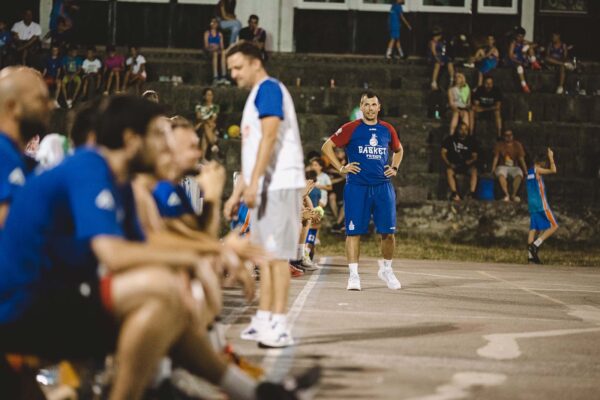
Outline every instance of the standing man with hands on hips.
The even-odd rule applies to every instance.
[[[366,91],[361,95],[360,108],[363,114],[363,118],[344,125],[327,140],[322,147],[323,154],[328,157],[334,167],[342,174],[347,175],[347,183],[344,190],[346,235],[346,252],[349,269],[349,277],[347,290],[361,290],[360,279],[358,273],[358,264],[360,252],[360,236],[368,233],[369,224],[372,216],[378,233],[381,237],[381,250],[383,259],[378,260],[379,269],[378,277],[385,282],[388,288],[396,290],[402,288],[391,268],[395,245],[395,229],[396,221],[395,192],[390,178],[396,176],[403,157],[403,149],[395,129],[388,123],[377,119],[381,108],[379,97],[373,91]],[[335,156],[334,147],[344,147],[348,158],[348,164],[342,165]],[[390,149],[392,153],[390,162]]]

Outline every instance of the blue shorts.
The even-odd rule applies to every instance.
[[[391,234],[395,233],[396,219],[396,209],[394,189],[390,181],[382,184],[369,186],[357,185],[346,183],[344,191],[344,199],[345,217],[346,235],[351,236],[367,234],[370,221],[372,215],[376,229],[379,234]]]
[[[530,230],[543,231],[549,229],[554,226],[558,226],[555,218],[553,214],[550,210],[545,211],[533,212],[530,213]]]
[[[389,28],[390,34],[390,38],[394,40],[399,40],[400,38],[400,25],[398,24],[390,24]]]
[[[496,68],[498,64],[498,60],[494,58],[485,58],[480,62],[478,66],[479,70],[482,74],[485,74],[491,71]]]

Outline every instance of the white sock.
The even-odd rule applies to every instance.
[[[521,83],[522,86],[526,86],[527,85],[526,81],[522,80]]]
[[[389,47],[386,51],[386,55],[391,55],[392,53],[392,49],[390,48]]]
[[[304,258],[305,250],[305,244],[303,243],[304,244],[299,244],[297,245],[296,254],[296,260],[302,260],[303,256]]]
[[[383,262],[384,268],[387,269],[391,269],[392,264],[392,260],[385,260],[384,258]]]
[[[262,321],[264,321],[268,322],[271,318],[271,313],[270,311],[258,310],[256,314],[256,319]]]
[[[539,238],[537,239],[533,242],[533,246],[540,247],[543,242],[543,239]]]
[[[349,270],[351,275],[358,275],[358,263],[350,263],[348,264]]]
[[[400,57],[404,57],[404,54],[402,49],[399,49],[399,55]]]
[[[229,398],[243,400],[256,400],[256,390],[257,382],[245,373],[238,367],[234,365],[229,365],[220,381],[219,386],[227,393]]]
[[[279,323],[284,325],[285,327],[287,324],[287,318],[286,314],[272,314],[271,321],[273,323]]]

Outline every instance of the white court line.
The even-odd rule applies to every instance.
[[[410,400],[447,400],[462,399],[469,396],[471,388],[483,386],[495,386],[503,384],[506,380],[507,376],[503,374],[475,372],[471,371],[465,371],[455,373],[450,383],[438,386],[435,394],[428,395],[410,398]]]
[[[449,279],[453,279],[472,280],[480,280],[479,278],[467,277],[459,276],[455,276],[436,274],[429,273],[413,272],[408,271],[404,270],[396,269],[397,272],[400,273],[415,275],[419,275],[437,277]]]
[[[594,332],[600,332],[600,327],[592,328],[570,329],[517,333],[511,333],[484,335],[483,338],[487,340],[488,344],[478,349],[477,354],[482,357],[499,360],[505,360],[518,358],[522,354],[516,339],[530,338],[551,337],[585,333]]]
[[[562,301],[541,293],[537,293],[537,292],[533,290],[519,285],[504,279],[492,275],[485,271],[477,271],[478,273],[498,281],[500,281],[514,287],[522,290],[529,293],[543,298],[552,302],[563,306],[568,307],[568,305]]]
[[[530,332],[491,334],[482,337],[489,342],[477,350],[477,354],[482,357],[500,360],[515,359],[521,355],[517,339],[530,338],[551,337],[594,332],[600,332],[600,327],[591,327],[593,328],[569,329]],[[595,307],[591,306],[571,305],[567,304],[562,301],[536,291],[495,276],[483,271],[477,271],[481,274],[519,289],[565,307],[568,314],[577,317],[583,321],[598,324],[600,321],[600,311]]]
[[[295,346],[278,349],[269,349],[263,359],[261,364],[269,381],[281,381],[288,373],[291,368],[292,356]],[[314,272],[296,298],[287,315],[289,330],[293,332],[293,326],[300,315],[307,300],[311,292],[316,285],[324,266]],[[327,264],[328,259],[324,257],[319,260],[319,264],[323,265]],[[300,339],[295,337],[296,345]],[[287,357],[282,357],[284,355]]]

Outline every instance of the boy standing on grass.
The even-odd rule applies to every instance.
[[[537,264],[541,264],[538,254],[539,248],[543,242],[556,232],[558,225],[554,216],[549,206],[546,196],[546,191],[542,175],[553,174],[557,172],[552,150],[548,148],[546,153],[543,152],[534,157],[528,171],[526,183],[528,198],[528,202],[531,224],[528,239],[528,262]],[[536,240],[536,233],[539,234]]]
[[[390,40],[389,40],[386,52],[386,58],[391,60],[393,51],[394,44],[398,51],[399,57],[404,58],[404,54],[401,46],[400,37],[401,21],[407,26],[409,30],[413,30],[410,24],[406,19],[403,14],[403,8],[404,0],[396,0],[394,4],[392,4],[389,15],[389,19],[388,24],[389,24]]]

